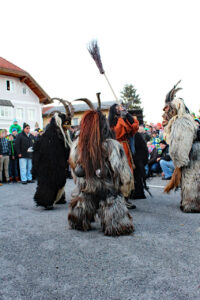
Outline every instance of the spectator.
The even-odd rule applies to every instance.
[[[197,140],[200,141],[200,119],[196,118],[195,121],[198,127],[197,128]]]
[[[10,127],[9,130],[10,134],[12,134],[12,130],[14,127],[17,131],[17,133],[21,133],[21,127],[22,126],[18,125],[18,121],[15,119],[14,118],[13,123]]]
[[[8,170],[9,166],[9,156],[11,153],[10,144],[7,138],[6,137],[6,130],[2,130],[1,132],[0,141],[0,182],[2,186],[3,176],[3,169],[4,167],[5,178],[7,183],[10,183]]]
[[[155,148],[151,151],[150,156],[150,157],[148,161],[148,165],[145,167],[146,171],[146,177],[150,177],[153,176],[153,173],[157,173],[157,174],[161,173],[160,163],[159,162],[161,154],[158,153],[158,149],[156,148]]]
[[[194,120],[198,126],[199,129],[200,127],[200,120],[197,118],[194,119]]]
[[[152,133],[152,137],[150,141],[151,141],[152,145],[154,145],[156,149],[157,149],[159,154],[161,154],[162,150],[161,152],[160,145],[160,139],[159,138],[156,130],[155,129]]]
[[[150,157],[150,153],[152,152],[155,147],[154,144],[153,146],[151,141],[148,141],[147,144],[147,146],[149,154],[149,159]]]
[[[163,175],[162,180],[170,180],[172,175],[174,171],[174,165],[172,160],[169,154],[169,145],[164,141],[166,140],[162,140],[160,143],[160,148],[161,146],[162,152],[161,156],[158,160],[160,161],[160,166],[162,170],[163,173],[161,174]]]
[[[18,158],[16,152],[15,145],[17,132],[15,128],[13,128],[12,133],[12,135],[9,135],[9,140],[11,151],[10,159],[9,164],[9,173],[10,181],[14,181],[19,182],[18,169]]]
[[[142,136],[145,141],[145,142],[149,142],[151,138],[149,133],[148,132],[148,128],[144,128],[144,126],[139,126],[139,131],[138,131]]]
[[[156,129],[158,137],[160,140],[163,140],[163,135],[164,131],[162,127],[162,124],[161,123],[157,123],[156,125]]]
[[[23,131],[19,134],[18,135],[16,139],[16,151],[19,158],[20,173],[21,179],[22,184],[26,184],[31,182],[35,182],[32,179],[31,168],[32,170],[32,155],[31,148],[34,144],[35,138],[31,133],[30,135],[30,126],[26,123],[24,123],[23,127]]]

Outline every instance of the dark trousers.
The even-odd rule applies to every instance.
[[[18,177],[18,159],[15,158],[15,159],[10,158],[9,165],[9,177],[15,178]]]

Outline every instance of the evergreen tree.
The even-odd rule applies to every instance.
[[[132,84],[126,84],[120,94],[121,94],[121,99],[125,105],[127,109],[142,109],[141,106],[141,100],[139,94],[137,94],[137,91]]]

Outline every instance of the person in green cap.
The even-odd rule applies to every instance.
[[[21,131],[21,127],[22,126],[18,125],[18,121],[15,119],[14,118],[13,123],[10,127],[9,130],[10,134],[12,134],[12,130],[15,128],[19,134],[20,132],[21,134],[22,129]]]

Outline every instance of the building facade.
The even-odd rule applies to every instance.
[[[30,74],[15,65],[0,57],[0,129],[9,129],[10,125],[13,123],[13,119],[17,119],[19,125],[23,126],[24,121],[29,124],[32,130],[34,130],[36,122],[41,129],[43,127],[42,112],[42,108],[43,104],[51,103],[51,99],[31,76]]]

